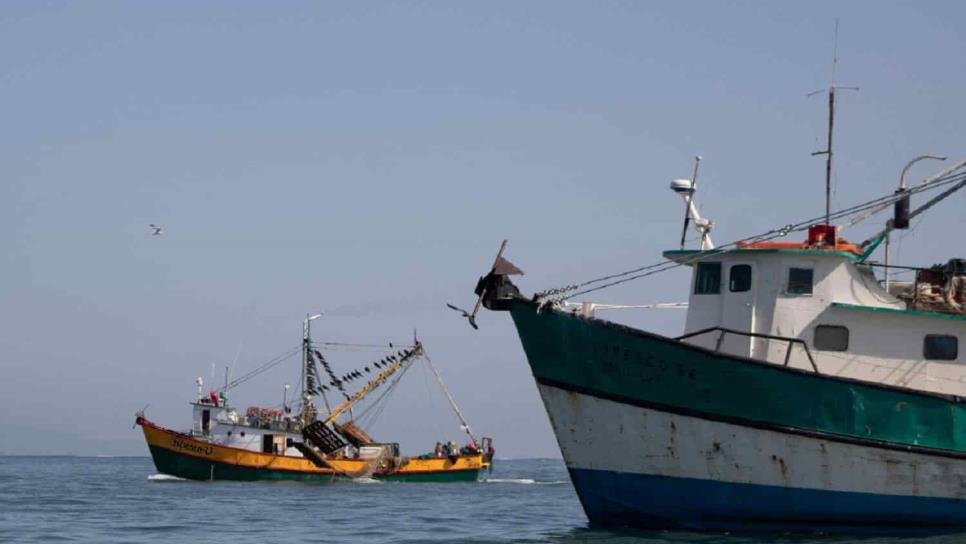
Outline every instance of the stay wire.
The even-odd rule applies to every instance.
[[[429,382],[429,375],[428,377],[429,370],[426,369],[425,365],[421,365],[421,373],[429,405],[431,414],[434,416],[438,413],[435,404],[433,397],[433,392]],[[442,429],[435,417],[430,417],[438,437],[444,436]]]
[[[296,346],[286,351],[258,367],[239,377],[234,379],[228,383],[227,389],[232,389],[245,382],[265,372],[287,360],[301,351],[301,346]]]
[[[381,415],[387,403],[388,397],[395,389],[405,374],[412,365],[412,363],[402,368],[400,372],[380,395],[360,412],[359,416],[353,419],[361,424],[362,420],[368,416],[366,422],[366,426],[374,425]]]
[[[317,342],[313,341],[311,345],[318,347],[347,347],[368,348],[372,348],[384,350],[394,350],[402,348],[411,348],[415,346],[411,344],[400,343],[372,344],[357,343],[335,342]]]
[[[764,233],[719,246],[712,250],[688,258],[676,260],[666,260],[618,273],[612,274],[564,287],[545,291],[537,294],[538,299],[552,295],[561,295],[570,291],[577,292],[553,299],[547,299],[547,302],[562,302],[571,298],[652,275],[709,258],[735,247],[740,243],[753,243],[783,237],[790,233],[805,230],[816,222],[825,220],[825,215],[817,217],[769,230]],[[900,194],[893,193],[831,213],[829,219],[839,219],[881,206],[887,206],[908,196],[966,180],[966,172],[956,174],[952,173],[938,178],[930,184],[913,187]],[[613,279],[617,280],[593,288],[577,291],[578,289]]]

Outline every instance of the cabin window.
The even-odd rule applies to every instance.
[[[206,434],[210,432],[210,421],[211,417],[210,410],[202,410],[202,432]]]
[[[262,453],[275,453],[274,440],[274,436],[270,434],[265,434],[262,438]]]
[[[818,325],[815,329],[813,343],[815,349],[827,351],[847,351],[849,343],[849,330],[847,327],[834,325]]]
[[[702,262],[697,264],[694,294],[719,294],[721,283],[721,262]]]
[[[813,294],[813,269],[809,268],[789,268],[788,279],[786,292],[789,294]]]
[[[729,279],[729,290],[732,292],[745,292],[750,290],[752,281],[752,265],[742,264],[740,265],[735,265],[730,268]]]
[[[940,360],[955,360],[958,356],[958,337],[949,335],[926,335],[924,342],[924,356],[927,359]]]

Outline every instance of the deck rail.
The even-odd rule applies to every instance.
[[[717,331],[719,334],[715,344],[714,352],[719,352],[726,334],[731,334],[753,338],[762,338],[764,339],[788,342],[785,355],[783,366],[788,367],[793,345],[800,345],[803,349],[811,365],[813,370],[816,374],[820,373],[809,349],[806,342],[799,338],[788,337],[759,333],[740,331],[718,326],[703,329],[680,336],[675,339],[679,341],[697,336]]]

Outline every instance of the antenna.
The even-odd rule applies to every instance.
[[[825,201],[825,226],[830,228],[830,212],[833,142],[834,111],[835,103],[835,93],[837,89],[858,91],[859,87],[839,86],[835,84],[836,71],[838,59],[837,53],[838,41],[838,19],[836,19],[831,80],[830,85],[827,90],[823,89],[808,93],[808,97],[814,96],[823,92],[828,92],[829,102],[827,149],[813,152],[811,156],[826,155],[826,178]],[[826,244],[835,245],[837,241],[837,235],[833,232],[830,243],[827,234],[824,240]]]
[[[684,196],[685,204],[684,218],[680,242],[680,249],[684,249],[686,234],[691,216],[690,210],[693,199],[693,196],[697,186],[697,176],[701,158],[699,155],[695,157],[695,162],[693,174],[688,190],[682,192],[682,196]]]
[[[686,233],[689,224],[693,223],[694,228],[700,236],[700,246],[701,250],[715,249],[709,233],[713,225],[711,220],[701,217],[696,206],[694,194],[696,190],[696,184],[699,164],[702,158],[696,155],[693,177],[689,179],[672,179],[670,186],[671,190],[682,197],[685,203],[685,211],[680,248],[684,249]]]

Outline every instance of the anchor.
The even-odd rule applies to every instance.
[[[519,290],[507,277],[513,275],[524,275],[523,271],[502,256],[509,240],[504,239],[501,244],[489,273],[479,279],[474,292],[478,297],[471,313],[452,304],[446,303],[447,307],[461,313],[462,317],[466,318],[473,329],[479,329],[475,319],[481,306],[490,310],[501,311],[509,310],[509,301],[520,296]]]

